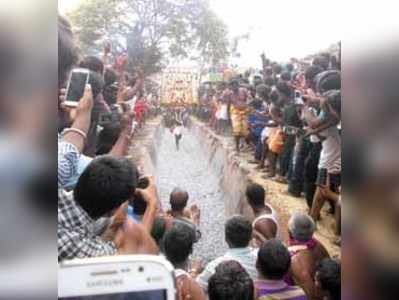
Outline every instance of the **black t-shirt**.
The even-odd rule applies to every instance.
[[[299,116],[296,105],[292,103],[285,106],[283,112],[283,125],[286,126],[290,126],[297,127],[301,128],[303,126],[302,121]]]

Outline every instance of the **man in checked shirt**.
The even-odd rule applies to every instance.
[[[153,178],[149,178],[150,184],[145,190],[137,189],[138,175],[136,167],[127,158],[115,158],[111,156],[103,156],[93,160],[81,175],[73,193],[68,193],[63,190],[59,189],[58,216],[58,260],[112,255],[117,254],[128,254],[138,253],[157,254],[158,249],[150,234],[156,213],[157,203],[156,190]],[[148,204],[141,224],[135,224],[126,217],[127,200],[139,193]],[[100,235],[94,231],[95,221],[101,217],[111,217],[111,221],[104,233]]]

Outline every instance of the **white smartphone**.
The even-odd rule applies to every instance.
[[[58,274],[58,299],[73,300],[176,300],[176,292],[173,267],[167,260],[159,256],[145,255],[128,255],[126,256],[115,256],[73,260],[64,262],[60,264]]]
[[[89,72],[91,72],[87,69],[81,68],[77,68],[72,70],[68,83],[66,91],[66,95],[64,104],[68,106],[76,107],[77,106],[79,101],[82,97],[84,93],[85,87],[88,84],[89,80]]]

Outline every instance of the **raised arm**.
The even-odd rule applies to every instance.
[[[129,154],[128,153],[129,147],[131,143],[132,135],[131,133],[134,114],[133,112],[126,111],[122,117],[121,122],[121,130],[118,138],[111,150],[109,154],[116,157],[124,157]]]
[[[76,110],[76,116],[74,121],[71,127],[71,130],[67,130],[63,136],[62,141],[68,142],[72,144],[77,148],[80,153],[82,152],[85,144],[85,136],[89,130],[91,119],[91,112],[93,105],[93,98],[91,86],[87,84],[84,94],[82,98],[79,102],[78,106]]]

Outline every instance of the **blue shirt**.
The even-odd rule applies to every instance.
[[[262,116],[254,113],[252,113],[248,115],[247,120],[248,118],[248,123],[252,126],[251,131],[255,136],[259,136],[260,138],[261,133],[265,126],[265,123],[267,123],[268,119],[266,116]],[[256,112],[261,113],[262,111],[260,110],[256,110]]]

